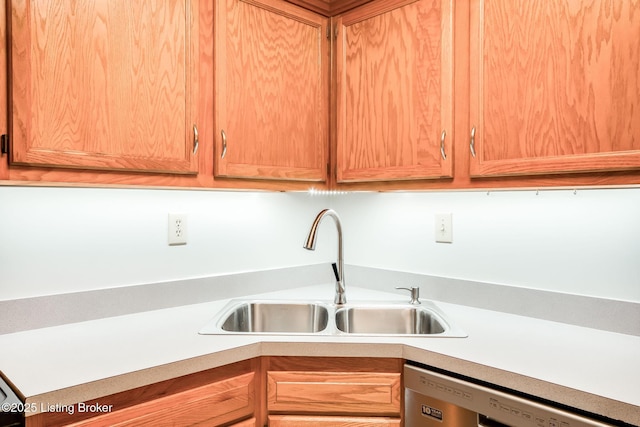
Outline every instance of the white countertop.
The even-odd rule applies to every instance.
[[[60,404],[86,401],[140,386],[258,356],[269,355],[310,356],[355,356],[400,357],[449,370],[598,414],[640,425],[640,337],[609,332],[435,301],[436,305],[468,334],[468,338],[387,338],[328,336],[282,336],[199,335],[198,331],[230,300],[221,300],[198,304],[0,335],[0,369],[30,402]],[[249,296],[254,297],[332,300],[333,285],[328,284]],[[402,295],[350,287],[347,294],[350,301],[364,300],[403,301]]]

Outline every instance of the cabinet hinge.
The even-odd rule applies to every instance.
[[[329,25],[331,24],[327,25],[326,30],[326,37],[329,41],[331,37],[331,25]]]
[[[9,138],[7,134],[2,134],[0,137],[0,154],[8,154],[9,152]]]

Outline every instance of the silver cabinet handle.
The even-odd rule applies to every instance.
[[[441,142],[440,147],[441,155],[443,160],[446,160],[447,157],[445,151],[445,144],[446,130],[443,130],[441,136]]]
[[[476,157],[475,145],[475,141],[476,129],[474,126],[471,131],[470,144],[470,149],[471,153],[474,158]]]
[[[221,130],[222,142],[222,148],[221,159],[224,159],[225,156],[227,151],[227,139],[226,134],[224,130]]]
[[[194,138],[194,147],[193,152],[194,156],[197,152],[199,147],[199,135],[197,127],[198,126],[194,124],[193,126]]]

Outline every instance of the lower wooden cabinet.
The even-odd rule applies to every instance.
[[[272,415],[268,417],[269,423],[269,427],[358,427],[401,427],[401,420],[398,418],[374,417],[359,417],[337,416],[308,416],[286,415],[281,416],[277,415]]]
[[[248,373],[189,390],[156,399],[70,425],[76,427],[116,426],[121,427],[131,426],[194,425],[219,425],[253,414],[255,395],[254,384],[255,372]]]
[[[401,426],[402,392],[402,383],[401,372],[403,361],[399,359],[349,358],[282,358],[269,358],[265,365],[266,374],[268,427],[317,426],[343,426],[347,427],[368,426]]]
[[[101,398],[91,402],[76,404],[73,411],[42,413],[26,418],[25,427],[64,426],[82,427],[169,426],[211,426],[230,425],[238,427],[257,426],[255,415],[257,404],[260,400],[260,395],[257,391],[260,383],[260,359],[252,359],[138,388]],[[99,404],[106,412],[93,417],[81,408]]]
[[[257,421],[256,418],[252,418],[232,424],[228,427],[258,427]]]
[[[402,426],[402,370],[404,359],[318,357],[260,357],[156,383],[74,405],[74,411],[41,413],[26,417],[25,427],[66,426],[81,427],[180,426],[271,427],[316,426],[321,427]],[[98,415],[80,409],[89,405],[98,405],[106,410]]]

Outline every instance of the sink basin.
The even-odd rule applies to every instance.
[[[420,306],[383,306],[360,306],[340,308],[335,313],[336,328],[343,332],[352,334],[415,335],[441,334],[445,332],[444,322],[433,312]]]
[[[223,331],[232,332],[257,333],[318,333],[327,327],[329,316],[327,308],[319,303],[288,302],[250,301],[240,303],[231,308],[223,318],[220,327]]]
[[[411,305],[407,303],[361,302],[338,305],[328,301],[238,299],[229,302],[212,320],[198,332],[204,335],[279,335],[355,336],[359,335],[374,336],[431,337],[467,337],[466,333],[456,327],[436,305],[429,301],[424,301],[419,305]]]

